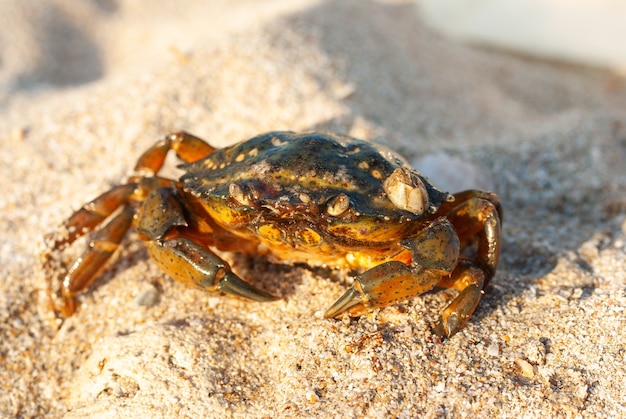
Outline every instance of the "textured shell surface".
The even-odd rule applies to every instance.
[[[232,146],[217,150],[206,158],[181,167],[187,172],[182,179],[186,190],[202,200],[220,200],[231,205],[263,211],[282,217],[294,211],[305,211],[313,214],[326,211],[336,216],[346,205],[334,198],[339,197],[353,210],[353,214],[389,220],[413,220],[420,217],[397,208],[387,199],[383,183],[396,168],[408,166],[403,158],[391,151],[369,142],[342,135],[318,132],[299,134],[291,132],[270,132]],[[436,190],[424,179],[431,194]],[[340,209],[334,212],[334,205]]]

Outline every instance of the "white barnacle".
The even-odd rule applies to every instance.
[[[397,168],[384,182],[383,186],[386,193],[391,202],[399,208],[413,213],[418,215],[423,213],[429,206],[429,199],[427,190],[420,178],[405,167]]]
[[[326,212],[332,216],[338,216],[342,214],[349,208],[350,204],[349,198],[346,194],[342,193],[330,199],[327,203]]]
[[[286,141],[282,141],[280,138],[276,137],[272,137],[271,140],[271,144],[276,147],[282,146],[283,145],[288,143]]]

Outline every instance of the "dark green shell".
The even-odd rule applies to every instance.
[[[313,217],[315,213],[323,213],[329,200],[341,194],[348,196],[352,215],[380,218],[387,220],[416,220],[419,216],[397,208],[388,200],[382,183],[396,168],[408,165],[397,154],[368,142],[342,135],[315,132],[300,134],[289,132],[270,132],[216,151],[200,161],[181,166],[186,172],[182,179],[186,191],[203,200],[223,200],[233,207],[248,207],[257,211],[265,211],[278,217],[288,217],[299,211],[308,211]],[[435,189],[423,175],[415,172],[422,179],[428,190],[431,204],[438,207],[446,195]],[[239,193],[239,199],[232,199],[233,189]]]

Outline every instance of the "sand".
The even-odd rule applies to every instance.
[[[70,9],[63,1],[1,5],[0,119],[0,231],[0,417],[626,417],[626,312],[626,80],[608,71],[530,58],[451,41],[425,27],[413,2],[382,1],[206,2],[188,0],[158,10],[147,1],[87,1]],[[501,264],[478,309],[463,331],[443,342],[432,333],[431,325],[455,292],[433,292],[350,321],[324,320],[321,313],[350,285],[349,273],[304,265],[274,265],[262,256],[223,255],[240,275],[284,298],[279,302],[262,304],[212,297],[172,281],[149,260],[140,239],[132,232],[93,288],[81,297],[78,312],[61,325],[50,314],[37,252],[42,237],[83,204],[130,174],[137,157],[161,136],[183,128],[221,147],[269,130],[329,129],[386,144],[414,162],[428,161],[431,179],[449,189],[467,185],[493,187],[503,200],[505,223]],[[66,253],[68,259],[81,253],[80,242]]]

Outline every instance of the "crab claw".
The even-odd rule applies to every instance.
[[[445,218],[441,217],[432,222],[429,226],[410,238],[402,241],[400,245],[412,251],[413,255],[413,263],[409,265],[399,261],[389,261],[376,266],[357,276],[351,288],[330,307],[325,314],[326,318],[337,317],[346,311],[351,316],[359,316],[377,307],[383,307],[408,298],[425,293],[433,288],[442,277],[451,274],[458,258],[460,243],[452,225]]]
[[[278,300],[281,298],[254,287],[248,282],[244,281],[232,272],[228,272],[217,281],[216,291],[237,297],[259,302],[269,302]]]
[[[409,266],[399,261],[390,261],[377,266],[356,277],[352,287],[345,292],[325,313],[326,318],[338,317],[345,312],[354,317],[362,315],[371,310],[378,307],[383,307],[398,301],[427,291],[433,288],[439,277],[439,272],[431,271]]]
[[[351,288],[344,293],[332,306],[328,308],[324,314],[324,318],[333,318],[337,317],[346,312],[364,303],[366,299],[363,293],[358,291],[354,288]]]
[[[201,289],[208,292],[230,295],[236,297],[261,302],[276,301],[280,298],[254,287],[234,274],[227,263],[209,250],[187,238],[175,238],[163,241],[150,241],[146,243],[150,256],[161,268],[173,278],[187,285]]]

